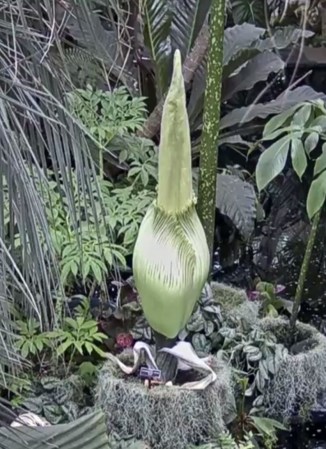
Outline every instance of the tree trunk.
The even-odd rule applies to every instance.
[[[208,245],[212,259],[215,227],[216,189],[216,177],[218,157],[217,148],[219,129],[223,63],[224,20],[225,8],[225,0],[213,0],[211,12],[210,33],[210,38],[207,69],[207,76],[205,96],[202,139],[201,142],[199,176],[198,199],[198,212],[205,231]]]

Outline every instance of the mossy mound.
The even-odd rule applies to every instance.
[[[217,380],[203,391],[186,390],[175,386],[157,386],[151,389],[144,386],[137,377],[125,375],[113,361],[108,360],[100,371],[96,393],[97,403],[105,413],[107,422],[108,432],[117,434],[123,439],[131,437],[144,441],[156,449],[185,449],[191,444],[201,444],[216,439],[225,428],[224,419],[226,415],[232,408],[234,402],[231,378],[231,373],[225,364],[212,358],[211,365],[218,375]],[[119,358],[126,364],[133,364],[129,354],[123,352]],[[191,380],[195,380],[195,373]]]
[[[229,322],[243,320],[250,324],[254,324],[258,319],[260,304],[258,301],[249,301],[245,290],[233,287],[222,283],[212,282],[210,285],[214,299],[221,307],[221,310],[223,317],[227,323]]]
[[[264,402],[270,415],[288,421],[295,416],[297,416],[304,420],[308,418],[312,406],[316,403],[317,397],[319,392],[326,389],[326,337],[310,325],[298,322],[297,329],[296,343],[289,348],[288,355],[281,361],[279,366],[264,395]],[[272,332],[277,338],[278,342],[287,345],[289,334],[289,321],[281,318],[265,318],[260,321],[260,325],[261,329]]]

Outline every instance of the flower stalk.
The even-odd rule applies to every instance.
[[[174,56],[174,68],[170,87],[164,105],[161,128],[161,139],[159,151],[159,174],[157,192],[157,198],[149,208],[141,224],[134,251],[133,260],[135,283],[140,296],[144,314],[153,330],[169,339],[174,339],[185,326],[192,313],[208,275],[209,267],[209,253],[204,231],[196,211],[192,182],[190,130],[187,113],[184,80],[182,74],[181,55],[178,49]]]

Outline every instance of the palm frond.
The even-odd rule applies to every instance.
[[[207,17],[211,4],[211,0],[203,2],[199,0],[174,0],[174,10],[171,28],[171,41],[173,49],[180,49],[183,61],[191,50],[198,35]]]
[[[163,96],[167,89],[172,71],[172,54],[171,35],[170,37],[173,14],[173,9],[170,3],[163,0],[145,0],[143,9],[144,23],[144,41],[149,50],[156,67],[156,72],[159,97]]]
[[[56,323],[57,316],[54,310],[52,290],[62,291],[58,265],[45,209],[45,196],[50,187],[47,171],[50,166],[54,174],[51,181],[62,186],[74,229],[78,230],[82,207],[87,197],[94,217],[98,214],[94,198],[94,181],[96,177],[96,170],[86,139],[94,139],[69,112],[65,89],[70,75],[61,68],[54,71],[49,52],[53,48],[61,49],[59,36],[62,23],[56,20],[56,11],[47,0],[3,2],[0,14],[0,194],[0,312],[3,320],[0,324],[0,352],[6,359],[7,373],[13,373],[20,359],[12,350],[15,330],[13,317],[9,307],[16,304],[23,308],[27,316],[33,316],[39,320],[46,331]],[[72,170],[79,186],[77,198],[74,194],[72,179]],[[98,197],[101,202],[100,187],[96,186]],[[36,187],[40,184],[44,185],[44,193]]]

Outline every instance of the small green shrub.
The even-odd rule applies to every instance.
[[[57,341],[58,345],[56,351],[57,356],[65,355],[68,360],[68,372],[69,369],[75,361],[76,354],[80,354],[81,356],[97,354],[102,357],[105,357],[105,353],[98,347],[98,344],[103,342],[107,337],[106,335],[98,331],[98,325],[97,321],[91,318],[87,299],[85,299],[81,306],[77,307],[76,310],[75,317],[66,317],[63,322],[63,328],[47,333],[47,336]]]
[[[146,117],[146,106],[143,97],[130,97],[126,88],[122,87],[118,88],[111,92],[92,88],[90,85],[85,89],[77,89],[69,94],[71,109],[74,114],[90,132],[99,143],[105,148],[114,137],[122,135],[123,133],[132,132],[140,129]]]
[[[74,421],[79,417],[87,413],[93,405],[93,398],[85,389],[85,384],[80,376],[76,375],[71,375],[66,378],[61,378],[49,376],[45,376],[39,379],[34,379],[29,392],[21,402],[21,404],[24,408],[45,418],[51,425]]]
[[[46,348],[50,347],[51,343],[50,337],[45,333],[41,333],[40,325],[34,318],[30,318],[26,321],[20,320],[15,321],[15,326],[17,331],[16,338],[15,346],[23,358],[36,358],[40,361],[41,354]]]
[[[293,302],[280,297],[279,293],[283,291],[285,287],[281,285],[274,285],[271,283],[259,281],[256,285],[254,290],[249,293],[251,299],[260,301],[261,305],[260,311],[262,316],[266,316],[277,317],[280,311],[286,311],[290,313],[292,312]]]
[[[237,328],[223,327],[218,331],[224,340],[218,355],[225,360],[229,361],[236,370],[246,374],[251,380],[245,395],[254,397],[263,393],[272,375],[274,375],[287,353],[286,348],[281,344],[277,343],[277,339],[273,333],[261,331],[257,326],[247,328],[241,325]]]
[[[196,308],[184,329],[179,334],[179,340],[190,340],[194,348],[199,355],[208,355],[211,351],[216,350],[221,342],[221,337],[218,331],[222,325],[223,320],[220,307],[216,302],[213,297],[208,286],[206,285],[202,292]]]
[[[138,185],[122,185],[118,187],[107,181],[99,180],[100,192],[97,191],[95,180],[92,181],[95,206],[89,197],[83,193],[74,171],[69,174],[74,187],[74,194],[72,200],[75,205],[79,228],[75,229],[76,219],[69,214],[70,209],[68,203],[69,193],[65,192],[63,183],[58,186],[57,182],[51,180],[40,183],[35,176],[35,182],[43,200],[47,219],[49,224],[51,239],[57,258],[60,264],[62,281],[65,287],[72,285],[78,277],[85,283],[91,283],[95,280],[99,285],[103,282],[115,265],[126,266],[125,258],[132,253],[139,226],[147,208],[154,198],[154,191],[146,189]],[[15,247],[19,248],[21,244],[18,232],[15,239]],[[54,177],[53,173],[47,171],[47,176]],[[6,191],[7,199],[8,209],[9,211],[9,197]],[[9,224],[9,212],[5,223]],[[41,241],[44,241],[44,236],[40,234]],[[44,252],[48,246],[44,244]]]
[[[39,175],[35,176],[33,166],[28,169],[43,202],[53,246],[60,265],[62,280],[65,287],[73,285],[78,278],[85,284],[102,283],[115,266],[126,266],[125,258],[132,253],[139,226],[144,214],[155,195],[154,188],[157,177],[157,152],[152,141],[131,134],[142,126],[145,118],[145,104],[143,98],[131,98],[124,88],[117,89],[112,92],[106,92],[89,87],[69,93],[71,112],[82,122],[87,136],[92,137],[92,143],[100,157],[100,172],[97,178],[90,178],[92,197],[86,193],[74,170],[68,170],[64,173],[45,170],[43,180]],[[105,150],[116,153],[121,163],[127,163],[127,170],[112,183],[104,179],[103,164]],[[14,211],[10,209],[8,189],[4,178],[3,186],[5,209],[4,220],[6,227],[6,238],[9,233],[9,222],[13,221],[11,225],[16,226]],[[15,249],[21,247],[20,236],[18,231],[14,239]],[[66,191],[67,179],[71,188]],[[44,242],[44,236],[40,231],[40,239]],[[44,244],[44,251],[49,246]]]

